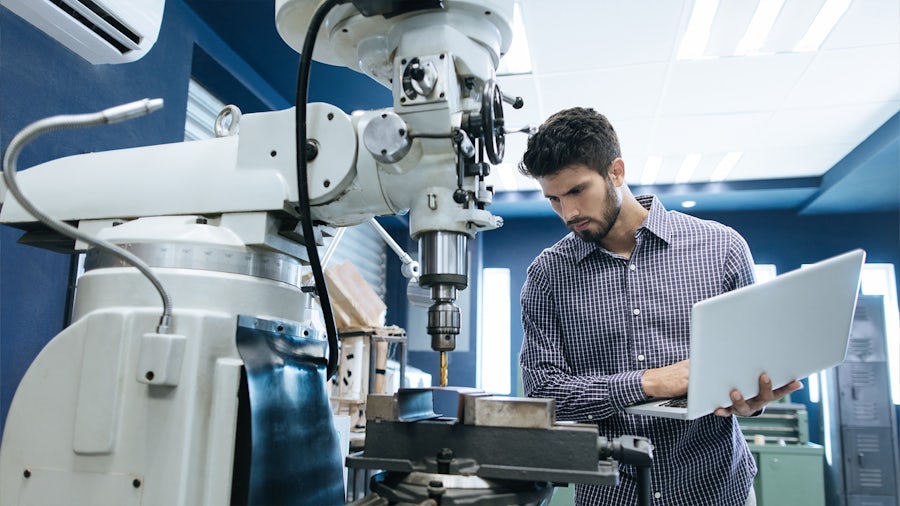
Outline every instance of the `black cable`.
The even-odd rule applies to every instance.
[[[336,326],[323,271],[315,242],[308,188],[306,151],[307,131],[307,106],[310,71],[314,46],[319,29],[327,14],[334,6],[344,2],[340,0],[326,0],[317,8],[310,21],[303,44],[298,74],[295,115],[297,169],[297,177],[299,201],[299,209],[305,245],[322,311],[328,340],[329,352],[326,374],[326,380],[330,379],[337,372],[338,358],[338,342]]]

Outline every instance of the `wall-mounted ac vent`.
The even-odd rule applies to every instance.
[[[162,19],[165,0],[0,0],[1,4],[94,64],[131,62],[139,59],[150,50],[157,38]]]

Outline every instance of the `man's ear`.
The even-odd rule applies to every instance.
[[[616,158],[611,164],[609,168],[609,177],[617,187],[622,186],[625,182],[625,166],[624,162],[622,158]]]

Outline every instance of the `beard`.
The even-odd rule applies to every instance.
[[[601,215],[597,217],[580,218],[567,223],[568,228],[585,241],[598,244],[606,237],[614,225],[619,215],[622,204],[622,198],[621,193],[612,183],[611,178],[607,177],[607,189],[605,203],[605,208],[601,211]],[[581,231],[575,230],[575,226],[585,223],[587,222],[589,226]]]

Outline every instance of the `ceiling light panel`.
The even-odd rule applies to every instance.
[[[850,5],[851,0],[826,0],[806,32],[794,48],[794,50],[799,52],[810,51],[817,51],[825,40],[830,34]]]
[[[722,157],[709,177],[709,181],[716,182],[727,180],[735,167],[740,160],[743,154],[742,152],[729,152]]]
[[[821,5],[824,0],[813,0],[809,1],[787,1],[783,3],[780,13],[771,29],[765,42],[759,50],[763,53],[785,53],[794,52],[794,48],[816,16]]]
[[[719,5],[719,0],[694,0],[687,27],[681,38],[676,58],[680,60],[692,60],[706,57],[706,48]]]
[[[779,15],[783,5],[783,0],[760,0],[752,18],[736,48],[734,54],[738,56],[756,55],[761,53],[761,50],[767,39],[769,34]]]
[[[701,161],[703,157],[701,153],[692,153],[685,156],[682,161],[674,177],[674,182],[678,184],[690,182],[694,175],[694,173]]]
[[[745,32],[756,9],[756,2],[744,0],[720,0],[718,12],[710,31],[709,40],[705,52],[706,56],[715,56],[719,57],[732,55],[739,41]]]

